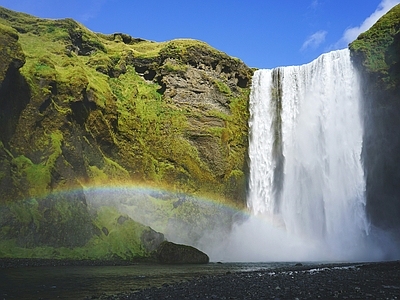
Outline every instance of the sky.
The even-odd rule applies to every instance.
[[[240,59],[250,67],[261,68],[271,68],[290,65],[300,65],[311,61],[323,53],[344,48],[362,32],[366,30],[391,8],[400,2],[399,0],[240,0],[81,0],[0,0],[0,5],[9,9],[30,14],[38,17],[54,19],[65,18],[73,18],[94,32],[109,33],[121,32],[136,37],[159,42],[180,38],[190,38],[203,41],[221,51]]]

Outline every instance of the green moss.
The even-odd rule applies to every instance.
[[[32,73],[37,77],[43,78],[51,80],[55,80],[56,78],[56,73],[54,65],[48,57],[40,57],[34,65],[33,68]]]
[[[146,257],[152,255],[143,246],[141,240],[142,233],[148,228],[119,213],[115,208],[107,207],[100,207],[94,220],[94,225],[98,227],[100,235],[96,235],[83,246],[70,248],[64,247],[41,246],[39,247],[22,247],[17,244],[16,239],[0,239],[0,257],[21,258],[40,258],[63,259],[77,259],[110,260],[116,259],[131,260]],[[29,212],[37,211],[37,202],[32,201],[25,203],[30,207],[21,207],[14,205],[11,208],[13,213],[21,223],[28,225],[34,220],[38,220],[39,217]],[[60,201],[55,204],[55,209],[60,213],[58,226],[64,222],[68,222],[73,217],[67,203]],[[10,231],[2,227],[2,234],[6,234]],[[107,227],[107,235],[102,231]]]
[[[44,157],[42,162],[35,164],[28,158],[23,155],[14,158],[11,162],[14,167],[13,178],[16,186],[20,186],[28,191],[27,197],[32,197],[41,196],[47,194],[51,179],[51,173],[54,168],[54,164],[62,152],[61,148],[61,144],[63,137],[62,133],[59,131],[55,131],[48,136],[45,136],[41,139],[37,139],[35,142],[39,145],[39,149],[48,154],[48,156]]]
[[[233,98],[230,104],[231,114],[230,118],[226,122],[226,133],[225,140],[227,144],[231,151],[229,157],[232,170],[233,169],[238,169],[242,170],[245,163],[247,147],[248,145],[248,122],[249,116],[248,103],[248,99],[250,91],[249,89],[243,89],[240,96]]]
[[[42,218],[41,214],[39,212],[38,207],[39,205],[36,199],[29,199],[31,200],[27,200],[11,203],[9,206],[9,208],[14,217],[21,223],[26,226],[32,223],[33,223],[38,227],[39,227],[39,223]]]
[[[209,127],[211,128],[207,128],[207,131],[214,136],[219,137],[217,138],[221,138],[225,130],[225,128],[221,127]]]
[[[86,259],[90,258],[86,255],[85,250],[80,248],[74,249],[63,247],[57,248],[46,246],[39,247],[29,248],[20,247],[15,239],[10,239],[6,240],[0,240],[0,257],[5,258],[21,258],[62,259]]]
[[[3,238],[3,237],[8,235],[12,230],[12,228],[13,227],[9,226],[5,225],[7,226],[2,226],[0,229],[0,236],[2,240]],[[1,256],[1,246],[0,248],[0,258]]]
[[[113,63],[111,58],[107,55],[103,53],[99,52],[94,55],[90,57],[87,63],[87,65],[95,69],[96,71],[107,75],[111,70],[113,67]]]
[[[215,80],[217,79],[213,80],[213,83],[218,89],[221,93],[229,96],[230,94],[231,96],[231,91],[229,87],[223,82],[219,80]]]
[[[51,153],[48,158],[45,164],[45,165],[49,170],[49,171],[53,168],[55,163],[57,159],[62,153],[61,145],[63,140],[63,135],[61,131],[60,130],[56,130],[49,135],[50,139],[51,147]]]
[[[108,174],[109,178],[114,179],[128,179],[129,177],[129,173],[127,170],[117,163],[106,157],[104,157],[105,163],[104,171]]]
[[[220,115],[220,117],[224,119],[225,127],[220,130],[220,135],[221,147],[224,149],[227,160],[227,166],[224,178],[224,192],[226,197],[235,201],[237,205],[242,206],[246,197],[246,176],[245,174],[247,166],[246,161],[247,157],[248,137],[248,120],[249,116],[248,105],[249,89],[242,89],[239,97],[231,97],[230,107],[231,115]]]
[[[149,255],[142,245],[140,239],[143,232],[147,227],[135,222],[127,216],[122,216],[115,208],[107,207],[101,207],[97,212],[97,216],[94,222],[94,224],[101,230],[106,227],[108,234],[104,234],[95,237],[84,247],[89,250],[88,255],[89,255],[95,258],[117,258],[130,260],[139,257],[145,257]]]
[[[51,180],[51,175],[48,168],[42,164],[35,164],[28,158],[22,155],[13,159],[12,163],[15,167],[15,171],[14,180],[16,180],[16,186],[20,185],[24,182],[28,186],[28,190],[29,196],[34,196],[46,194],[49,185]]]
[[[0,23],[0,31],[2,34],[6,34],[13,38],[13,39],[18,40],[18,32],[13,28],[9,26],[5,25],[4,25]]]
[[[368,72],[375,74],[388,88],[395,88],[399,80],[390,74],[390,69],[392,65],[398,62],[397,58],[394,62],[392,57],[398,57],[398,51],[400,48],[400,43],[396,40],[400,39],[395,37],[400,35],[400,5],[398,5],[393,8],[385,15],[380,19],[367,31],[363,33],[353,42],[349,46],[353,57],[359,62],[361,62]]]
[[[100,169],[96,166],[89,166],[88,173],[88,175],[93,183],[99,184],[107,182],[109,179],[108,175],[101,169]]]
[[[60,91],[62,94],[72,97],[66,99],[68,102],[72,100],[81,99],[82,91],[86,90],[89,84],[89,80],[86,74],[84,67],[79,64],[68,65],[64,67],[56,68],[60,75],[60,79],[58,81],[60,84]]]
[[[188,66],[183,64],[174,63],[170,62],[167,62],[161,67],[165,70],[163,71],[174,73],[179,73],[183,74],[188,70]]]

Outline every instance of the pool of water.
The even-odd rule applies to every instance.
[[[198,276],[223,274],[229,272],[243,272],[277,268],[282,266],[293,265],[293,263],[211,263],[204,265],[168,265],[140,264],[128,266],[68,266],[46,267],[32,267],[0,269],[0,299],[85,299],[86,297],[116,294],[122,292],[128,292],[150,287],[179,282],[188,280]]]

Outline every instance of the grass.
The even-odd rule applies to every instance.
[[[18,38],[18,32],[13,28],[9,26],[5,25],[1,23],[0,24],[0,32],[2,32],[2,34],[6,34],[17,40]]]
[[[376,74],[388,88],[396,88],[399,82],[398,75],[391,73],[390,67],[396,63],[398,63],[398,52],[400,49],[400,43],[395,38],[400,35],[400,5],[397,5],[379,20],[377,22],[372,28],[362,34],[353,42],[349,46],[353,56],[354,57],[363,63],[364,67],[370,72]]]
[[[221,93],[229,96],[232,93],[231,90],[224,82],[220,80],[215,79],[214,78],[213,83],[218,89]]]

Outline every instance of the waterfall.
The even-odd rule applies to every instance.
[[[393,233],[370,223],[366,212],[366,174],[376,181],[381,173],[363,174],[372,170],[369,159],[374,159],[373,155],[386,155],[376,151],[383,148],[379,144],[371,151],[371,143],[376,143],[373,126],[368,121],[373,113],[376,118],[385,114],[374,112],[364,97],[361,78],[352,63],[349,50],[345,49],[324,54],[309,64],[256,71],[253,77],[249,107],[250,111],[249,128],[249,184],[247,200],[249,215],[236,215],[230,233],[209,251],[212,261],[266,262],[271,261],[371,261],[399,259],[400,242],[394,238]],[[378,142],[386,146],[382,141],[386,136],[379,135]],[[386,161],[380,157],[379,162]]]
[[[267,220],[256,226],[269,226],[273,232],[273,238],[268,244],[268,235],[264,251],[268,252],[273,243],[278,243],[280,248],[288,248],[287,241],[298,240],[292,250],[296,251],[299,242],[308,247],[314,244],[314,255],[319,255],[319,259],[356,259],[363,242],[368,235],[369,227],[365,211],[365,181],[361,157],[363,132],[361,110],[361,90],[358,75],[352,64],[349,51],[345,49],[324,54],[311,63],[300,66],[281,67],[273,70],[259,70],[255,72],[250,99],[250,141],[249,148],[250,170],[249,190],[247,202],[251,213]]]

